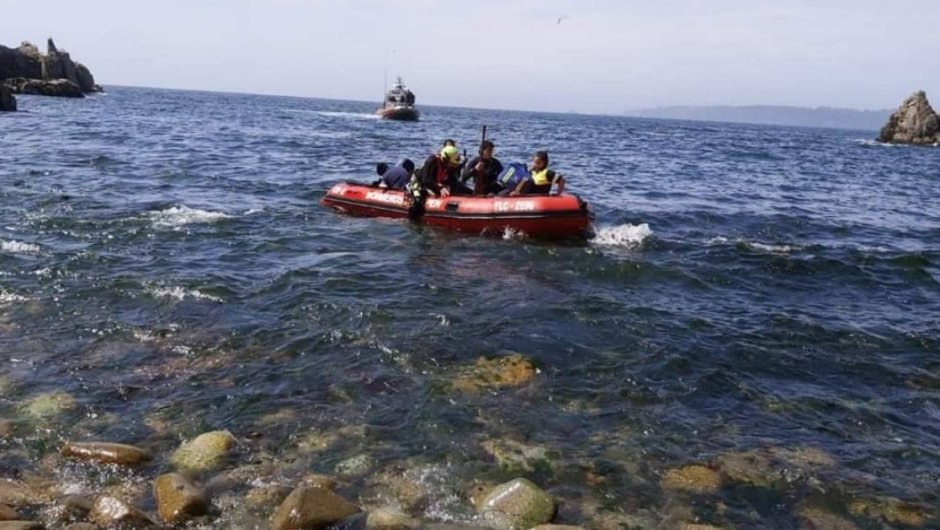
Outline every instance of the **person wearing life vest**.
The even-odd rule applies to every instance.
[[[463,195],[468,195],[473,192],[460,183],[458,177],[460,162],[460,156],[456,146],[448,145],[441,149],[439,153],[429,156],[416,174],[428,192],[436,196]]]
[[[519,183],[509,194],[511,196],[541,194],[551,194],[552,184],[556,185],[556,193],[560,195],[564,190],[566,182],[563,176],[548,168],[549,160],[549,156],[547,151],[538,151],[534,154],[529,178]]]

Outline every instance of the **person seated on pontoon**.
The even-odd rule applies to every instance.
[[[549,160],[549,156],[547,151],[538,151],[534,154],[529,178],[519,183],[509,194],[511,196],[526,195],[547,194],[551,194],[552,184],[556,185],[556,194],[561,195],[565,189],[566,182],[563,176],[548,168]]]
[[[377,164],[376,171],[381,178],[372,185],[395,190],[401,190],[405,188],[414,172],[415,168],[414,163],[409,159],[405,159],[396,166],[390,167],[384,162]]]

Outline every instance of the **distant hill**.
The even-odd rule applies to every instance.
[[[631,116],[651,118],[744,123],[868,130],[879,130],[888,120],[891,110],[862,110],[822,107],[812,108],[788,106],[755,105],[757,106],[670,106],[628,111],[624,114]]]

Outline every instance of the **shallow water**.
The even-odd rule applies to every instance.
[[[289,481],[305,472],[333,473],[336,463],[365,452],[373,458],[372,473],[402,465],[436,492],[423,518],[468,520],[473,512],[457,494],[473,478],[506,479],[481,442],[508,439],[551,451],[553,466],[529,474],[564,502],[560,519],[598,528],[607,513],[640,526],[658,524],[684,511],[718,525],[796,527],[798,507],[809,499],[843,512],[852,499],[894,498],[928,508],[937,504],[940,472],[940,214],[940,149],[881,146],[868,140],[874,133],[426,107],[419,124],[376,121],[371,103],[122,88],[81,101],[23,96],[20,113],[0,117],[0,413],[21,423],[16,436],[1,442],[0,473],[49,475],[74,490],[97,492],[107,481],[72,463],[42,461],[64,439],[103,439],[140,444],[167,456],[182,440],[211,429],[228,429],[242,441],[231,468],[264,462],[275,466],[268,479]],[[537,147],[550,150],[553,165],[596,210],[596,238],[585,244],[545,244],[519,238],[469,238],[397,221],[348,218],[320,208],[318,198],[337,180],[371,178],[376,160],[421,159],[449,136],[472,152],[484,122],[503,161],[524,161]],[[719,456],[753,450],[808,451],[824,451],[832,462],[793,472],[790,486],[755,495],[753,484],[691,498],[660,487],[663,472],[697,462],[720,469]],[[467,395],[447,389],[459,367],[512,351],[524,354],[540,368],[536,381],[520,388]],[[51,390],[68,392],[76,405],[40,421],[23,411],[29,398]],[[163,457],[144,471],[119,472],[118,482],[143,483],[168,467]],[[221,497],[222,515],[206,527],[250,524]],[[365,494],[370,474],[349,480],[348,495]],[[311,451],[311,434],[338,433],[340,438]]]

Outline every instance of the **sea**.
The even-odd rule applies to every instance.
[[[207,431],[228,430],[238,442],[222,466],[193,478],[211,493],[214,510],[194,528],[265,528],[279,500],[309,473],[336,476],[340,494],[363,507],[389,504],[426,524],[483,525],[467,491],[524,476],[558,501],[557,522],[593,529],[682,528],[689,523],[724,528],[940,527],[940,148],[879,145],[873,132],[425,106],[417,124],[377,120],[373,102],[115,87],[83,100],[20,96],[20,112],[0,115],[0,419],[0,475],[59,494],[114,495],[153,512],[152,478],[172,469],[171,456],[181,443]],[[377,161],[423,160],[450,137],[473,156],[484,124],[502,162],[526,162],[541,148],[595,213],[594,234],[588,241],[545,242],[512,233],[482,238],[394,220],[348,217],[318,204],[332,183],[374,180]],[[131,469],[59,457],[65,441],[134,443],[156,455],[150,465]],[[509,384],[487,383],[468,391],[454,381],[512,355],[533,365],[535,376]],[[58,513],[41,503],[22,510],[54,527]]]

